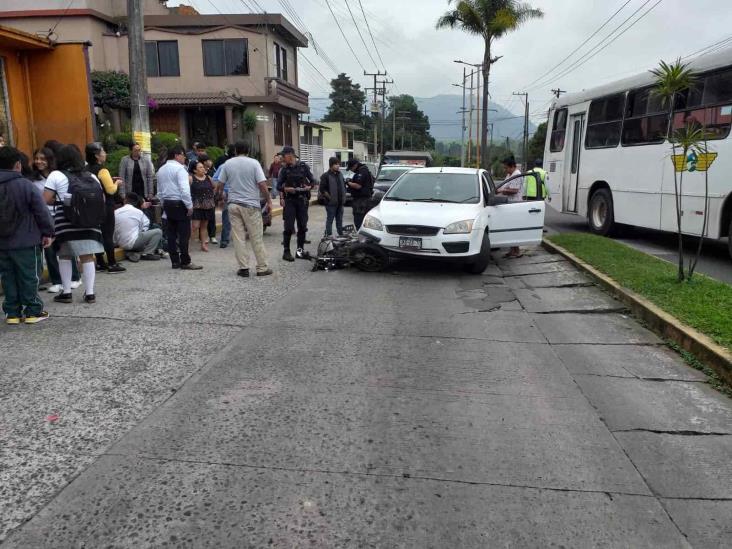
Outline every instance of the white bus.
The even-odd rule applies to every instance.
[[[617,223],[666,231],[677,231],[674,191],[674,164],[668,136],[669,108],[653,92],[654,76],[649,72],[638,76],[563,97],[555,101],[550,109],[544,163],[547,172],[548,202],[555,210],[587,217],[590,229],[597,234],[608,235]],[[691,235],[701,235],[704,210],[704,168],[709,167],[709,207],[707,237],[714,240],[732,236],[732,139],[729,134],[732,123],[732,48],[716,53],[700,57],[688,63],[699,75],[696,86],[676,99],[673,128],[683,127],[691,117],[705,125],[710,136],[708,147],[711,154],[698,163],[696,171],[684,172],[682,207],[682,232]],[[732,256],[732,238],[729,238],[729,249]]]

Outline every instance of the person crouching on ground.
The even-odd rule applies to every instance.
[[[204,162],[199,160],[195,164],[191,173],[191,196],[193,204],[192,223],[192,236],[199,235],[201,250],[205,252],[209,252],[208,243],[208,239],[209,235],[208,226],[211,221],[215,221],[215,188],[213,183],[206,171],[206,167]]]
[[[340,169],[340,160],[334,156],[329,159],[329,170],[321,175],[319,187],[319,194],[325,206],[327,215],[325,230],[325,235],[330,237],[333,233],[333,222],[335,219],[337,234],[343,236],[343,219],[345,195],[345,181]]]
[[[21,157],[17,149],[8,146],[0,148],[0,277],[4,295],[3,310],[6,316],[6,323],[10,325],[19,325],[24,316],[26,324],[34,324],[48,318],[48,314],[44,309],[44,305],[38,294],[38,288],[40,276],[39,266],[43,248],[47,248],[51,245],[54,232],[53,221],[40,193],[31,183],[21,175]]]
[[[162,238],[162,229],[150,229],[150,220],[140,208],[141,198],[135,193],[128,193],[125,198],[125,205],[115,211],[115,225],[114,238],[115,244],[125,250],[128,258],[131,262],[144,261],[155,261],[160,259],[159,255],[155,253],[158,249]]]

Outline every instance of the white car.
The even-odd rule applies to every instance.
[[[402,175],[386,194],[380,203],[368,213],[359,232],[361,239],[377,244],[392,255],[461,261],[471,273],[482,273],[490,262],[490,249],[537,244],[542,240],[546,204],[542,201],[507,202],[507,197],[497,194],[495,185],[487,172],[481,169],[444,167],[440,168],[418,168]]]

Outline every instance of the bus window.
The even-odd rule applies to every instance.
[[[566,108],[555,111],[550,141],[550,152],[560,152],[563,150],[566,136],[566,129],[568,110]]]
[[[664,106],[664,102],[658,94],[653,93],[653,88],[647,88],[640,90],[629,91],[622,134],[622,146],[628,146],[655,143],[661,143],[666,139],[668,128],[668,108]]]
[[[679,95],[676,100],[675,105],[677,111],[674,116],[673,127],[674,131],[681,129],[688,125],[692,125],[705,128],[707,140],[725,139],[729,135],[732,124],[732,68],[726,70],[700,77],[695,86],[690,90]]]
[[[599,99],[593,100],[590,105],[585,142],[585,148],[589,149],[596,148],[601,148],[616,147],[620,142],[623,114],[625,102],[625,93],[623,93]]]

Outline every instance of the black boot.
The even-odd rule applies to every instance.
[[[294,258],[289,248],[285,248],[282,258],[282,259],[289,262],[294,262]]]

